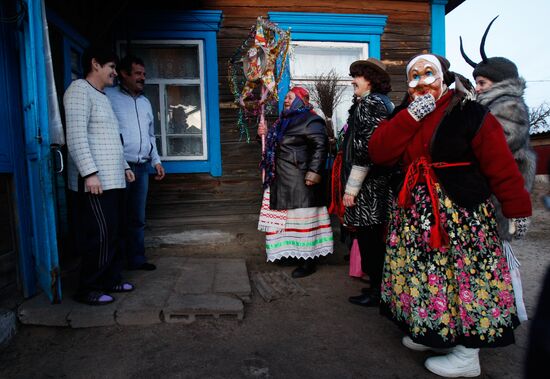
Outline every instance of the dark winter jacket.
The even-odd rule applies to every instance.
[[[388,207],[391,201],[389,180],[390,172],[388,168],[375,165],[371,162],[368,152],[368,146],[371,136],[381,120],[385,119],[394,107],[386,96],[378,94],[370,94],[357,99],[356,103],[352,106],[348,120],[348,128],[344,138],[343,147],[343,159],[342,182],[343,188],[345,188],[353,165],[368,168],[368,173],[362,184],[355,200],[356,206],[345,208],[344,223],[351,226],[360,226],[379,225],[386,221]]]
[[[321,181],[327,155],[328,143],[324,119],[313,113],[306,113],[294,118],[287,127],[276,149],[276,176],[270,187],[270,209],[291,209],[326,206],[326,197]],[[306,175],[317,184],[310,186],[305,185]]]
[[[536,172],[536,155],[530,144],[529,133],[529,113],[523,97],[526,85],[524,79],[520,78],[513,78],[497,82],[492,85],[491,89],[478,95],[477,100],[480,104],[487,106],[491,112],[502,125],[506,138],[509,147],[524,179],[527,191],[531,192]],[[505,240],[511,241],[512,237],[509,232],[509,224],[508,219],[503,216],[498,201],[494,198],[494,202],[497,208],[497,219],[500,237]]]

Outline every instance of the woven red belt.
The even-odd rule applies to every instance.
[[[434,249],[449,245],[449,238],[447,233],[441,224],[437,194],[435,185],[437,181],[433,168],[445,168],[470,165],[472,162],[462,162],[452,163],[440,162],[430,163],[425,157],[421,157],[412,163],[409,167],[406,174],[403,186],[398,197],[398,205],[403,208],[407,208],[411,206],[412,191],[421,177],[424,179],[428,189],[432,206],[432,212],[434,216],[434,222],[430,229],[431,236],[429,242],[430,247]]]

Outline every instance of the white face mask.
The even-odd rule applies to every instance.
[[[424,78],[424,80],[420,79],[411,80],[408,84],[408,85],[410,88],[414,88],[418,86],[420,84],[426,85],[430,85],[434,83],[437,79],[435,76],[432,76]]]
[[[418,57],[410,62],[407,67],[408,88],[408,93],[413,99],[420,96],[431,93],[437,101],[446,92],[447,87],[443,80],[443,74],[438,60],[434,56],[428,55]],[[426,60],[424,57],[431,58]]]

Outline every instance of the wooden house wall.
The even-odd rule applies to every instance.
[[[536,175],[546,175],[550,174],[550,135],[536,135],[531,137],[531,144],[537,155],[537,166]]]
[[[372,14],[388,16],[387,24],[381,39],[381,58],[388,67],[394,88],[392,98],[399,101],[405,89],[404,76],[404,65],[413,54],[430,51],[430,6],[429,1],[390,1],[386,0],[370,1],[362,1],[344,0],[340,1],[326,0],[301,1],[297,0],[280,2],[247,0],[214,0],[202,2],[205,9],[219,10],[223,12],[222,24],[218,35],[218,48],[220,76],[220,102],[231,102],[232,98],[227,85],[227,61],[247,36],[250,28],[258,16],[267,16],[268,11],[287,12],[319,12],[349,14]]]
[[[174,232],[205,230],[212,227],[225,230],[232,234],[237,244],[224,244],[223,253],[234,252],[241,255],[261,250],[263,234],[255,231],[262,191],[258,166],[260,155],[260,146],[253,138],[251,143],[243,142],[236,127],[237,110],[228,86],[227,62],[247,37],[258,16],[267,16],[269,11],[384,15],[388,17],[386,26],[381,38],[381,58],[388,67],[394,91],[390,95],[395,103],[399,103],[405,91],[404,65],[413,54],[430,51],[430,20],[431,8],[429,0],[288,0],[284,1],[262,0],[208,0],[179,2],[158,0],[143,5],[139,10],[144,12],[189,9],[214,10],[223,11],[220,29],[217,34],[220,106],[222,164],[223,176],[214,178],[208,174],[170,174],[162,181],[151,180],[147,215],[148,219],[149,235],[160,235]],[[100,0],[92,0],[88,2],[68,2],[61,0],[46,0],[47,5],[86,37],[108,36],[111,30],[124,23],[125,11],[136,11],[127,1],[115,0],[109,9],[99,5]],[[207,246],[210,242],[206,236],[203,246],[182,246],[184,250],[200,253],[208,250]],[[254,127],[250,133],[254,137],[256,132]],[[105,22],[97,23],[98,18]]]
[[[227,62],[247,37],[258,16],[267,16],[269,11],[288,12],[314,12],[388,15],[387,24],[381,39],[381,58],[386,65],[391,76],[393,89],[391,96],[395,103],[399,103],[405,91],[405,80],[404,67],[409,58],[415,54],[430,51],[430,1],[396,1],[380,0],[368,1],[346,0],[341,1],[327,0],[290,0],[278,2],[261,0],[214,0],[201,2],[201,9],[219,10],[223,12],[221,27],[217,35],[218,51],[222,162],[223,176],[219,178],[195,174],[171,175],[162,182],[152,183],[150,200],[149,217],[149,227],[174,228],[195,225],[249,223],[248,228],[255,229],[261,196],[260,173],[258,167],[260,147],[253,137],[251,143],[242,142],[236,127],[237,110],[228,86]],[[251,135],[255,137],[255,129],[251,129]],[[167,219],[169,212],[174,216]],[[249,235],[243,239],[253,238]]]

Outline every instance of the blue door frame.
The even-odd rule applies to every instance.
[[[54,195],[52,182],[53,174],[53,165],[50,148],[48,122],[47,85],[46,81],[42,16],[44,11],[42,0],[29,0],[25,2],[27,15],[18,27],[19,66],[25,69],[20,70],[24,136],[24,156],[26,183],[30,200],[28,210],[30,214],[30,235],[22,235],[21,238],[30,241],[30,251],[21,251],[26,257],[32,256],[33,267],[28,267],[29,258],[24,260],[22,270],[34,273],[39,285],[53,302],[59,302],[61,298],[60,272],[58,262],[58,255],[56,235],[56,224],[54,208]],[[27,277],[23,277],[24,287],[32,288],[34,279],[32,274]],[[36,286],[25,294],[34,295]]]
[[[21,96],[21,89],[19,77],[20,73],[16,28],[16,24],[0,23],[0,80],[3,84],[0,88],[0,173],[10,175],[12,180],[14,199],[16,238],[17,253],[18,258],[19,280],[24,296],[28,297],[36,292],[36,278],[34,271],[32,255],[31,236],[30,198],[27,186],[24,149],[20,149],[24,142],[23,123],[21,117],[23,111],[20,100]],[[3,17],[9,11],[6,2],[0,4],[0,13]]]

